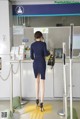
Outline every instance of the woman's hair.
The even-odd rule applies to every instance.
[[[36,31],[38,32],[35,32],[34,37],[36,39],[41,38],[42,37],[43,39],[43,35],[40,31]]]

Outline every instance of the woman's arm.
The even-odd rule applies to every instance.
[[[50,53],[47,49],[46,43],[44,43],[44,56],[49,56],[50,54]]]
[[[30,52],[30,56],[33,61],[34,59],[34,52],[31,44]]]

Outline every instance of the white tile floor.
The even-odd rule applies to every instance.
[[[43,112],[41,112],[39,108],[37,110],[35,107],[35,102],[33,101],[31,101],[27,103],[24,108],[26,107],[26,113],[22,114],[21,113],[20,119],[62,119],[60,118],[65,119],[64,117],[60,117],[57,113],[61,108],[62,110],[62,101],[45,101],[44,104],[45,111]],[[0,111],[4,110],[8,108],[9,108],[9,101],[0,101]],[[73,104],[74,108],[77,110],[78,118],[79,119],[80,119],[80,101],[74,101]],[[69,106],[69,103],[68,104]]]

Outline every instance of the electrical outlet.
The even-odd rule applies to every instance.
[[[6,119],[7,117],[7,112],[1,112],[1,117],[2,119]]]

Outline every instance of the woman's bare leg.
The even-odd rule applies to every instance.
[[[39,90],[40,78],[40,74],[38,74],[36,79],[35,84],[36,95],[36,99],[39,99]]]
[[[45,87],[45,80],[40,79],[42,80],[40,80],[40,85],[41,97],[41,103],[43,103],[44,99]]]

